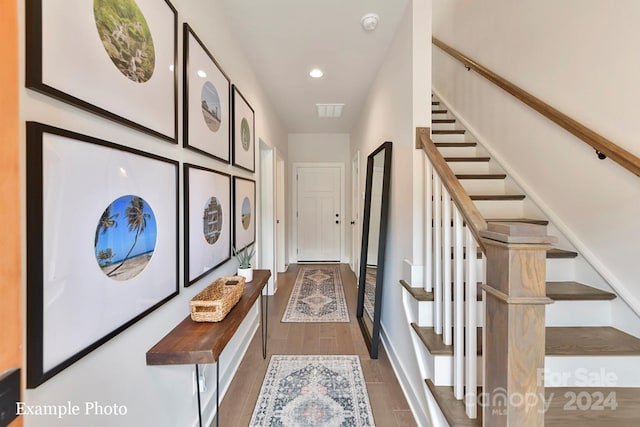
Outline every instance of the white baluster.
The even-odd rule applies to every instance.
[[[456,206],[453,206],[454,220],[454,257],[453,261],[454,267],[454,368],[454,394],[457,400],[462,400],[464,396],[464,336],[465,332],[464,323],[464,237],[463,218]]]
[[[433,234],[434,238],[434,256],[433,260],[434,280],[434,329],[436,334],[442,334],[443,330],[442,322],[443,302],[442,263],[442,236],[441,232],[442,226],[442,185],[440,179],[436,172],[433,176],[434,180],[433,184],[434,194],[433,204],[434,214]]]
[[[476,264],[477,244],[471,231],[466,229],[466,248],[467,252],[466,263],[466,311],[465,315],[466,319],[466,374],[465,401],[466,413],[469,418],[477,418],[477,334],[476,336],[477,324],[476,312],[477,304],[477,283]]]
[[[442,226],[443,236],[443,251],[442,255],[443,275],[442,281],[443,283],[443,341],[445,345],[452,345],[452,278],[451,257],[452,259],[451,248],[452,244],[451,239],[451,198],[444,186],[442,190],[443,196],[443,222]]]
[[[426,175],[425,194],[425,265],[425,275],[424,288],[426,292],[431,292],[433,288],[433,226],[434,228],[433,219],[433,167],[429,159],[427,158],[425,171]]]

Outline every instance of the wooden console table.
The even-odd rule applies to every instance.
[[[266,358],[266,349],[268,298],[262,298],[262,291],[271,275],[270,270],[254,270],[253,280],[247,283],[242,297],[221,322],[195,322],[188,316],[146,353],[146,365],[195,364],[198,394],[198,407],[200,426],[202,425],[202,415],[200,405],[200,390],[198,364],[211,363],[216,363],[216,425],[218,425],[219,413],[219,357],[222,352],[256,301],[260,296],[260,317],[263,358]],[[263,311],[263,301],[266,303]]]

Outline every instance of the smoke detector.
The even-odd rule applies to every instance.
[[[373,13],[369,13],[365,15],[364,15],[361,20],[361,24],[364,30],[369,32],[375,30],[377,26],[379,21],[379,17],[377,14]]]

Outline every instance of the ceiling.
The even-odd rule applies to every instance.
[[[243,49],[271,102],[289,133],[349,133],[359,115],[367,94],[390,45],[408,0],[221,0],[235,38]],[[345,103],[342,118],[317,118],[315,103]],[[373,12],[380,16],[378,27],[374,32],[366,32],[359,23],[364,15]],[[324,77],[315,80],[309,76],[309,71],[316,67],[324,70]]]

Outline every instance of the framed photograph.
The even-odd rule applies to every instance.
[[[220,265],[231,258],[231,180],[230,175],[195,165],[184,164],[184,216],[185,286],[189,286],[194,283]]]
[[[27,129],[27,359],[27,388],[36,387],[118,334],[178,294],[178,162],[98,139],[34,122],[27,122]]]
[[[212,55],[188,24],[184,22],[184,73],[183,77],[184,91],[184,103],[183,146],[189,148],[226,163],[230,163],[230,81]]]
[[[234,195],[234,247],[239,251],[255,241],[256,225],[256,188],[255,181],[249,179],[238,177],[233,177]]]
[[[177,12],[168,0],[34,0],[26,2],[26,87],[165,140],[177,143]]]
[[[234,165],[251,172],[255,172],[255,120],[254,111],[247,101],[234,84],[233,87],[233,165]]]

